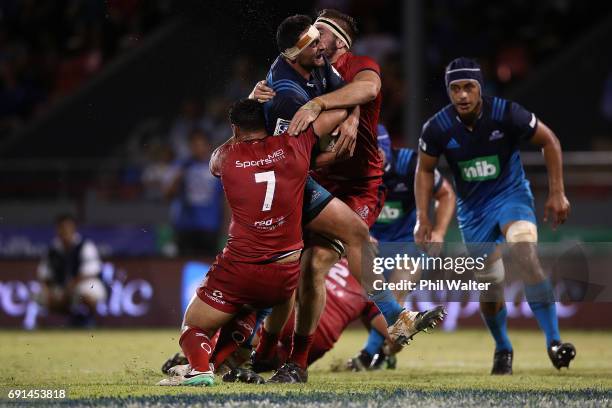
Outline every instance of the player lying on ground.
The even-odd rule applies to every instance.
[[[328,135],[347,116],[346,110],[330,111],[297,137],[284,134],[270,138],[266,132],[263,108],[258,102],[249,99],[236,102],[232,107],[229,115],[234,136],[214,152],[210,164],[211,174],[221,178],[232,214],[228,243],[211,267],[204,282],[197,290],[185,312],[179,344],[191,367],[190,373],[162,381],[160,385],[211,385],[214,381],[213,369],[209,363],[213,348],[211,337],[231,320],[246,304],[256,308],[266,308],[278,305],[292,307],[299,276],[299,261],[302,248],[301,205],[310,162],[310,153],[317,141],[317,135]]]
[[[380,204],[384,199],[382,185],[382,163],[378,154],[376,142],[376,128],[381,102],[379,68],[375,62],[367,58],[353,56],[348,50],[355,32],[354,21],[341,13],[327,11],[322,14],[313,27],[309,17],[297,15],[284,19],[277,31],[277,44],[281,54],[273,64],[266,79],[269,89],[259,82],[251,96],[265,103],[268,130],[278,132],[286,128],[291,118],[290,133],[298,133],[324,110],[339,106],[353,109],[349,118],[339,129],[340,136],[333,150],[324,152],[314,159],[314,167],[325,165],[327,169],[314,173],[320,184],[311,179],[307,185],[306,197],[311,200],[306,206],[304,218],[306,227],[310,232],[318,234],[316,238],[311,237],[311,246],[303,256],[299,290],[299,306],[293,348],[288,363],[279,369],[272,381],[279,382],[303,382],[307,380],[306,361],[312,338],[325,303],[324,278],[341,253],[328,244],[333,237],[346,244],[346,252],[351,272],[363,285],[386,319],[391,337],[399,343],[407,342],[419,324],[417,312],[404,311],[389,290],[377,291],[372,290],[373,275],[370,270],[362,270],[363,265],[370,265],[374,252],[369,243],[368,226],[374,222],[380,210]],[[260,351],[276,345],[278,337],[288,317],[288,310],[276,308],[264,323],[264,335],[254,359],[260,358]],[[432,321],[442,319],[444,311],[440,308],[433,311]],[[339,79],[335,69],[330,69],[323,53],[344,77]],[[350,83],[334,91],[343,78]],[[334,198],[326,188],[338,197]]]
[[[477,275],[478,280],[494,284],[489,293],[481,293],[481,310],[483,319],[495,340],[495,350],[492,374],[512,374],[513,349],[506,331],[507,317],[503,293],[504,270],[499,243],[509,242],[513,260],[518,262],[525,285],[526,298],[540,327],[544,333],[549,357],[556,368],[568,367],[576,352],[573,344],[561,342],[553,290],[551,283],[544,273],[537,257],[537,228],[532,194],[520,160],[519,145],[523,140],[542,148],[549,179],[549,194],[545,207],[544,222],[550,217],[554,229],[568,218],[570,205],[565,195],[562,171],[562,154],[559,141],[551,130],[533,114],[514,102],[495,97],[483,96],[483,79],[479,65],[475,61],[465,58],[457,58],[449,64],[445,73],[445,83],[451,103],[426,122],[422,130],[415,188],[417,204],[417,225],[414,236],[417,243],[426,243],[432,239],[432,227],[427,214],[434,180],[434,171],[440,155],[444,155],[452,171],[457,191],[457,217],[462,236],[473,256],[488,255],[485,270]]]
[[[360,285],[349,272],[347,262],[343,259],[331,268],[325,282],[326,286],[327,302],[314,335],[312,346],[309,351],[307,362],[309,366],[331,350],[349,324],[360,318],[371,334],[376,333],[385,339],[386,335],[386,324],[377,307],[365,298],[363,290]],[[246,340],[251,337],[256,313],[246,309],[235,317],[215,338],[216,342],[211,360],[218,375],[224,375],[224,381],[239,382],[260,383],[264,381],[257,373],[276,369],[285,363],[290,353],[292,336],[294,328],[294,312],[284,328],[278,342],[275,355],[268,360],[266,364],[252,365],[248,363],[251,352],[251,346]],[[390,353],[391,347],[385,347],[381,344],[379,349],[370,357],[367,364],[355,358],[348,361],[348,369],[360,370],[380,367],[387,357],[393,357]],[[162,371],[167,374],[171,368],[175,367],[170,372],[174,375],[181,375],[190,370],[185,359],[178,354],[164,364]],[[260,332],[253,340],[253,344],[258,344]]]

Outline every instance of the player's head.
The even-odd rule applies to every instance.
[[[323,45],[325,49],[325,55],[332,60],[339,50],[349,50],[358,32],[357,24],[355,19],[339,11],[332,9],[323,9],[319,14],[315,24],[320,33],[320,41]]]
[[[389,160],[390,160],[392,152],[391,151],[392,147],[390,138],[387,130],[384,125],[378,123],[377,132],[378,133],[377,137],[379,153],[383,160],[383,165],[386,165]]]
[[[73,215],[66,213],[57,215],[55,222],[56,228],[56,233],[62,244],[65,248],[70,247],[73,245],[77,227],[76,224],[76,220]]]
[[[457,111],[462,118],[469,118],[478,113],[482,102],[483,78],[480,66],[476,61],[465,57],[461,57],[454,60],[446,67],[445,74],[445,84],[451,102],[455,107]]]
[[[305,15],[295,15],[286,18],[278,27],[276,35],[277,45],[280,53],[288,60],[292,63],[298,64],[308,71],[325,64],[323,57],[324,50],[319,41],[319,32],[312,24],[311,18]]]
[[[265,134],[265,118],[263,108],[263,104],[251,99],[241,99],[233,104],[230,108],[229,113],[229,117],[234,137],[240,140],[241,135],[256,133],[261,133]]]
[[[200,129],[193,129],[189,135],[189,145],[191,154],[193,158],[200,160],[206,160],[210,156],[211,148],[210,143],[205,133]]]

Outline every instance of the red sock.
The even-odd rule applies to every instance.
[[[289,360],[290,361],[305,369],[307,368],[308,355],[314,338],[314,334],[306,335],[301,335],[294,332],[293,339],[293,345],[291,353]]]
[[[226,359],[248,340],[252,336],[256,318],[255,313],[251,312],[241,312],[228,324],[221,328],[218,338],[217,344],[213,353],[212,362],[215,367],[219,367]]]
[[[271,360],[274,356],[279,338],[279,334],[275,334],[267,332],[263,326],[260,331],[260,335],[259,342],[256,349],[256,358],[260,360]]]
[[[192,368],[198,371],[206,372],[210,370],[209,362],[213,349],[210,338],[199,328],[188,327],[181,336],[179,340],[179,344],[184,354],[187,358]]]

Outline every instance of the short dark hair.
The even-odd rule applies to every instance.
[[[359,33],[357,22],[354,18],[337,10],[333,9],[324,9],[319,12],[318,17],[323,17],[331,19],[335,21],[350,37],[351,41],[354,41],[356,37]]]
[[[252,99],[241,99],[233,104],[230,108],[229,113],[229,117],[230,123],[242,129],[251,131],[265,129],[265,118],[262,104]]]
[[[55,218],[55,225],[59,225],[67,221],[69,221],[75,224],[76,224],[76,219],[74,215],[70,213],[59,213]]]
[[[294,16],[287,17],[278,27],[276,34],[276,39],[278,50],[282,53],[287,49],[293,47],[298,41],[302,32],[309,28],[312,24],[312,20],[309,16],[303,15],[292,15]]]

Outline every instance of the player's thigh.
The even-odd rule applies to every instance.
[[[313,245],[304,251],[301,262],[300,287],[324,287],[325,277],[331,268],[339,259],[339,255],[330,244],[327,246]],[[325,241],[321,240],[317,243],[325,243]]]
[[[200,328],[204,331],[214,331],[231,321],[235,314],[222,311],[201,300],[197,295],[194,295],[189,304],[186,311],[183,325],[187,326]]]
[[[304,193],[302,224],[307,225],[318,216],[329,203],[334,198],[332,194],[317,182],[310,176],[307,178]]]
[[[311,222],[305,226],[311,231],[336,238],[346,243],[356,242],[355,240],[363,241],[369,239],[369,231],[366,223],[347,205],[337,198],[333,198]]]
[[[469,254],[473,257],[481,257],[488,258],[496,251],[498,244],[504,242],[504,238],[498,224],[499,215],[498,211],[489,210],[491,211],[483,211],[478,218],[473,219],[468,222],[460,222],[460,230],[463,241],[467,248]]]

